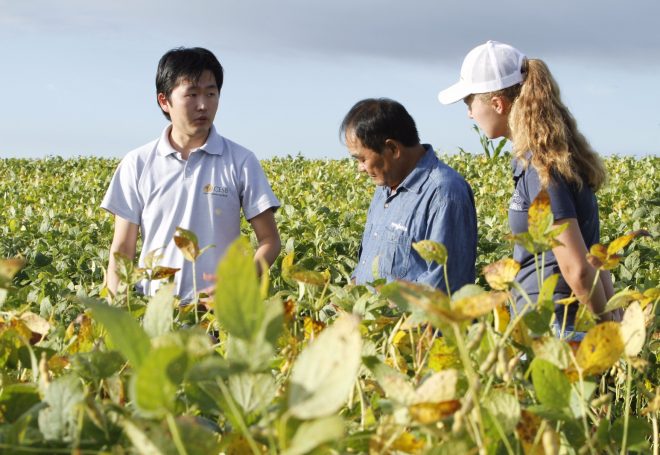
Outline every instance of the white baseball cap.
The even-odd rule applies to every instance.
[[[523,81],[524,77],[522,70],[523,63],[526,57],[523,53],[512,46],[495,41],[489,41],[473,49],[466,55],[461,68],[460,81],[439,93],[438,98],[442,104],[452,104],[472,94],[486,93],[510,87]]]

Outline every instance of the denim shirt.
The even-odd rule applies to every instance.
[[[385,185],[376,188],[368,213],[359,256],[359,262],[353,274],[356,284],[368,283],[382,277],[389,281],[399,279],[427,284],[446,291],[443,267],[435,262],[427,263],[412,247],[412,243],[428,239],[444,244],[448,252],[447,272],[450,288],[453,292],[466,284],[474,283],[477,240],[477,220],[473,194],[469,185],[461,175],[437,158],[431,146],[425,144],[426,153],[421,157],[416,166],[394,191]],[[378,266],[377,277],[372,274],[376,257]]]

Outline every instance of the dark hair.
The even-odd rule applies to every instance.
[[[401,143],[405,146],[413,146],[420,143],[419,136],[414,120],[401,104],[388,98],[370,99],[362,100],[355,104],[345,116],[340,128],[340,136],[345,137],[347,133],[352,132],[361,141],[362,145],[379,153],[383,151],[386,139],[392,139]]]
[[[199,79],[204,71],[209,70],[214,76],[219,91],[223,83],[223,69],[220,63],[213,53],[206,49],[198,47],[191,48],[179,47],[169,51],[162,56],[158,64],[156,79],[156,84],[157,94],[163,93],[169,101],[172,92],[182,80],[186,80],[192,83],[196,83]],[[163,111],[163,114],[170,120],[169,114]]]

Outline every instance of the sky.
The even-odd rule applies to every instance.
[[[221,134],[251,149],[260,158],[301,154],[309,158],[341,158],[349,156],[337,133],[342,119],[354,103],[368,97],[389,97],[402,103],[418,123],[421,139],[442,153],[454,153],[460,148],[476,153],[482,150],[463,103],[443,107],[437,100],[437,92],[457,81],[463,57],[470,49],[490,39],[512,44],[530,57],[545,60],[561,88],[563,100],[577,120],[580,128],[601,155],[660,155],[660,34],[657,23],[660,13],[659,0],[566,0],[542,1],[356,0],[185,0],[0,0],[0,86],[3,92],[0,114],[0,157],[89,156],[118,157],[158,136],[167,123],[157,106],[154,80],[158,59],[169,49],[181,46],[203,46],[214,52],[226,70],[215,126]]]

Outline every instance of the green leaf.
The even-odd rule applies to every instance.
[[[559,410],[567,407],[569,403],[571,387],[569,379],[561,370],[551,363],[539,358],[535,358],[531,364],[532,374],[532,381],[539,400],[542,404],[551,408]]]
[[[344,436],[345,428],[342,418],[338,416],[327,417],[305,422],[298,428],[291,442],[291,444],[281,455],[304,455],[320,445],[325,443],[339,440]]]
[[[536,308],[531,310],[524,314],[523,318],[527,327],[537,334],[542,334],[547,332],[550,328],[550,322],[555,311],[549,309],[546,307]]]
[[[142,455],[167,455],[168,451],[163,449],[161,446],[166,437],[163,431],[158,432],[148,431],[137,424],[128,419],[124,419],[122,422],[122,426],[126,434],[136,450]],[[151,427],[156,427],[152,424],[146,424]]]
[[[532,347],[535,357],[544,360],[553,364],[560,369],[567,369],[570,363],[570,348],[567,343],[553,336],[544,336],[532,341]]]
[[[334,324],[322,331],[318,337],[304,349],[294,364],[290,378],[289,399],[289,410],[293,416],[302,419],[308,419],[324,417],[337,412],[347,399],[349,394],[353,387],[360,366],[362,341],[358,327],[358,319],[354,316],[346,314],[336,320]]]
[[[182,415],[175,418],[175,423],[186,451],[187,455],[203,455],[216,454],[220,453],[221,448],[219,428],[212,422],[198,416]]]
[[[628,423],[628,428],[626,449],[630,450],[645,451],[649,449],[648,437],[652,434],[652,427],[647,420],[643,418],[630,415]],[[624,418],[621,417],[614,422],[610,435],[613,439],[620,446],[623,441],[624,423]]]
[[[230,376],[229,381],[229,389],[236,403],[242,408],[244,413],[248,414],[253,412],[262,410],[271,403],[274,398],[277,391],[277,385],[272,375],[268,373],[262,374],[244,373]]]
[[[229,335],[227,342],[227,353],[226,358],[234,368],[254,372],[261,372],[268,369],[275,353],[273,345],[263,339],[263,337],[258,337],[253,340],[246,340]]]
[[[188,367],[188,361],[185,352],[181,347],[168,346],[154,348],[132,379],[130,391],[133,402],[145,415],[162,417],[166,412],[175,410],[176,395]]]
[[[169,283],[160,287],[154,297],[152,297],[147,305],[143,321],[143,325],[144,329],[151,339],[170,331],[172,326],[173,319],[174,283]]]
[[[142,364],[145,358],[149,355],[150,345],[149,337],[135,319],[127,312],[116,307],[112,307],[99,301],[89,298],[84,297],[80,299],[86,306],[92,310],[92,315],[94,319],[105,327],[111,339],[113,344],[126,359],[131,363],[134,368],[139,368]]]
[[[490,414],[494,420],[498,422],[505,434],[509,434],[513,432],[520,419],[521,415],[520,405],[516,397],[502,391],[494,390],[489,394],[488,398],[484,402],[484,406]]]
[[[78,411],[78,406],[84,399],[84,393],[82,385],[79,379],[73,375],[67,375],[59,378],[51,383],[46,390],[44,401],[48,404],[48,408],[44,409],[39,412],[38,420],[39,428],[46,440],[55,441],[72,442],[77,431]]]
[[[256,269],[253,259],[253,252],[247,239],[240,237],[229,246],[223,259],[219,264],[217,270],[217,286],[215,294],[214,303],[216,317],[225,329],[231,334],[242,339],[249,340],[255,338],[263,323],[266,309],[260,296],[260,292]]]
[[[545,279],[542,285],[542,288],[538,296],[537,301],[537,308],[547,308],[554,312],[555,305],[553,299],[554,293],[560,274],[552,274]]]
[[[13,422],[34,405],[41,401],[38,388],[30,384],[24,384],[19,383],[3,386],[0,390],[0,420],[4,422]]]
[[[118,371],[125,362],[123,357],[118,351],[102,351],[97,350],[89,352],[76,354],[70,359],[74,370],[82,377],[88,380],[96,380],[108,378]]]
[[[588,381],[582,381],[582,383],[576,382],[572,384],[569,405],[571,411],[574,418],[581,419],[588,408],[589,410],[589,403],[598,385],[594,382]]]

